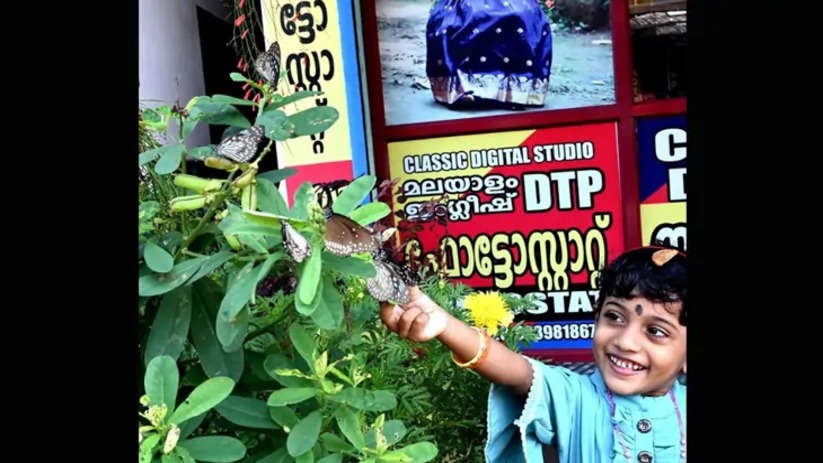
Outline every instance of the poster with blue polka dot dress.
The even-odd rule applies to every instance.
[[[581,2],[581,8],[557,9],[552,0],[436,0],[376,0],[386,124],[393,125],[509,114],[520,111],[537,111],[614,104],[614,75],[608,1]],[[578,20],[600,16],[601,20],[587,24]]]

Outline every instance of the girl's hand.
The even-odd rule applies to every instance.
[[[415,286],[409,288],[411,302],[401,306],[385,302],[381,304],[381,318],[390,330],[395,332],[402,338],[407,338],[416,342],[422,342],[427,341],[440,335],[447,329],[449,314]]]

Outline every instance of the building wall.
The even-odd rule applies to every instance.
[[[142,105],[149,107],[174,104],[178,101],[184,105],[194,96],[203,95],[205,91],[199,33],[197,21],[196,7],[200,6],[219,18],[228,18],[229,11],[224,8],[219,0],[139,0],[139,98]],[[208,128],[202,124],[190,135],[187,146],[196,146],[209,144]]]

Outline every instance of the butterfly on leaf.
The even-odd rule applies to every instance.
[[[395,303],[404,304],[410,302],[410,295],[408,290],[408,286],[416,286],[419,282],[417,275],[407,266],[398,264],[391,259],[389,255],[383,248],[375,250],[372,254],[376,272],[376,276],[366,280],[366,286],[368,291],[374,298],[380,302],[390,301]]]
[[[279,44],[275,41],[270,46],[268,50],[260,54],[254,61],[254,67],[259,75],[274,88],[276,88],[279,78],[280,70],[281,54]]]
[[[257,151],[258,146],[264,135],[264,127],[260,125],[256,125],[246,129],[242,130],[236,134],[228,137],[221,141],[215,148],[215,152],[220,156],[238,163],[248,162],[253,158]]]
[[[311,256],[312,252],[312,248],[310,242],[302,235],[298,232],[287,222],[283,221],[281,230],[284,247],[289,256],[298,263]]]
[[[340,256],[349,256],[355,253],[364,252],[373,252],[379,248],[380,242],[375,238],[370,230],[360,225],[353,220],[345,216],[334,213],[327,209],[326,212],[326,230],[324,238],[326,249],[333,254]]]

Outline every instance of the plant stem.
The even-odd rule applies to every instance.
[[[186,238],[182,245],[175,254],[174,259],[176,260],[183,252],[191,242],[195,239],[205,226],[208,221],[212,218],[218,206],[222,204],[225,198],[225,194],[231,186],[231,181],[236,172],[236,171],[230,174],[226,182],[221,189],[215,194],[215,198],[206,213],[195,227],[195,228]]]
[[[186,155],[187,155],[184,137],[183,136],[183,116],[179,113],[177,114],[178,124],[178,141],[183,148],[181,155],[181,170],[183,174],[186,174]],[[187,221],[186,212],[183,212],[182,216],[182,228],[185,235],[188,231],[188,226]]]
[[[260,335],[270,332],[270,328],[274,327],[274,323],[271,323],[248,334],[244,342],[248,342],[253,339]]]
[[[251,165],[255,168],[257,168],[260,162],[271,149],[271,147],[274,141],[273,139],[270,139],[269,142],[261,153],[257,160]]]

